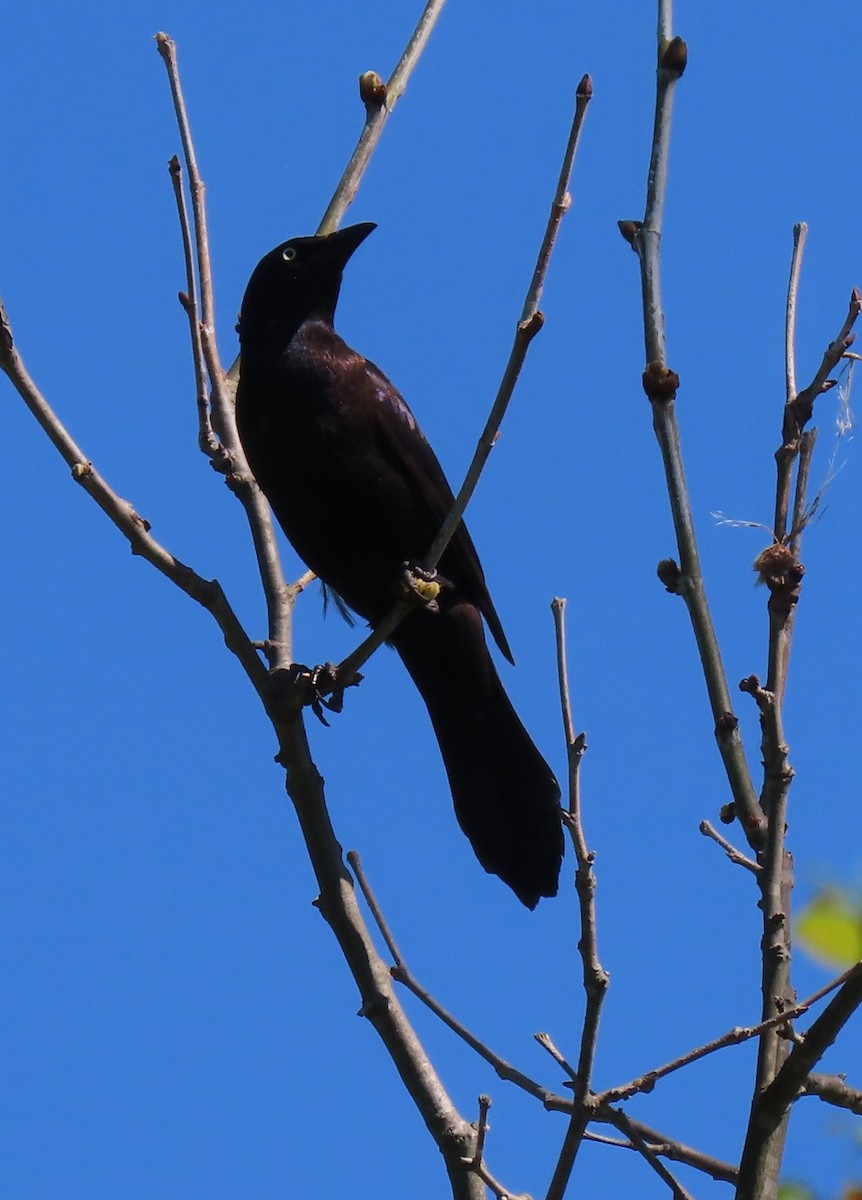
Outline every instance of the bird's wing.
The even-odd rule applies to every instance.
[[[407,484],[419,511],[425,511],[430,535],[427,549],[453,507],[454,497],[439,461],[404,399],[384,374],[371,362],[364,359],[362,365],[368,382],[375,390],[377,420],[375,429],[381,454]],[[490,596],[477,552],[463,520],[453,536],[442,558],[441,570],[482,613],[500,650],[511,663],[514,659]]]

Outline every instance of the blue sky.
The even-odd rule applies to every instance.
[[[130,553],[5,386],[3,804],[0,808],[0,1057],[0,1194],[26,1199],[227,1200],[295,1195],[440,1196],[441,1164],[369,1026],[356,1018],[357,992],[312,901],[315,889],[259,705],[206,614]],[[653,103],[654,15],[649,4],[496,6],[451,2],[389,127],[348,219],[379,222],[346,275],[338,328],[402,389],[454,481],[463,473],[502,371],[552,194],[579,76],[589,70],[596,86],[543,307],[547,317],[468,520],[519,666],[500,668],[518,710],[559,773],[564,769],[549,600],[567,595],[574,711],[590,737],[583,782],[588,840],[597,853],[600,953],[611,975],[595,1083],[615,1085],[759,1014],[759,924],[752,881],[696,832],[727,798],[687,618],[653,573],[675,546],[645,396],[637,262],[616,231],[617,218],[641,216]],[[176,555],[222,583],[253,635],[263,636],[263,609],[241,511],[197,452],[186,321],[175,299],[184,275],[166,163],[179,146],[154,32],[175,37],[208,194],[223,358],[233,358],[235,317],[250,268],[275,242],[314,230],[360,129],[359,71],[391,71],[419,11],[402,3],[287,5],[49,5],[36,2],[7,13],[0,287],[30,369],[89,457]],[[680,422],[707,583],[730,680],[765,671],[765,598],[749,568],[766,535],[716,524],[710,512],[769,522],[783,393],[783,309],[793,221],[810,223],[799,310],[799,376],[811,377],[861,277],[856,136],[862,11],[846,3],[770,6],[677,4],[676,29],[690,43],[689,69],[677,93],[663,255],[669,362],[681,375]],[[456,826],[428,718],[394,655],[380,652],[333,729],[310,728],[341,843],[358,849],[414,973],[463,1021],[526,1071],[559,1088],[557,1069],[531,1039],[541,1029],[574,1058],[582,1009],[571,857],[559,898],[530,914],[477,865]],[[824,880],[858,881],[858,528],[862,483],[855,440],[847,439],[820,519],[810,531],[785,720],[796,772],[789,818],[799,904]],[[461,1111],[472,1117],[480,1091],[494,1097],[488,1163],[511,1188],[542,1195],[565,1125],[497,1079],[417,1005],[406,1006]],[[632,1101],[631,1114],[722,1158],[738,1155],[754,1049],[738,1047]],[[831,1192],[860,1165],[848,1135],[850,1120],[806,1100],[791,1131],[786,1168]],[[633,1154],[586,1145],[577,1182],[588,1196],[667,1194]],[[357,637],[309,591],[298,609],[296,656],[309,663],[341,657]],[[834,444],[835,394],[820,403],[814,481],[823,480]],[[862,1083],[858,1020],[823,1065]],[[759,764],[757,715],[743,696],[738,707],[751,763]],[[801,996],[825,983],[827,973],[800,957],[794,978]],[[699,1198],[728,1195],[728,1188],[679,1172]]]

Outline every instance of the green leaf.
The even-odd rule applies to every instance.
[[[813,957],[828,967],[835,969],[845,969],[862,958],[862,907],[847,892],[831,887],[818,894],[798,917],[796,925],[796,936],[802,947]]]

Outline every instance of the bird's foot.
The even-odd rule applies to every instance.
[[[402,572],[400,578],[400,589],[403,596],[416,598],[426,609],[432,612],[439,612],[439,606],[437,600],[442,586],[436,571],[427,571],[418,564],[410,562],[402,564]]]
[[[299,663],[294,663],[287,669],[271,673],[272,693],[269,705],[270,712],[274,719],[295,720],[302,708],[308,706],[319,720],[328,727],[329,723],[323,713],[323,709],[338,713],[343,710],[343,697],[345,688],[359,685],[363,677],[359,672],[346,679],[342,677],[336,664],[324,663],[311,668]]]

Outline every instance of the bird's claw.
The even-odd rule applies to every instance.
[[[293,718],[297,715],[298,709],[308,706],[320,722],[329,728],[329,723],[324,715],[323,709],[337,713],[343,710],[343,697],[345,688],[358,685],[364,677],[356,672],[348,681],[341,678],[337,665],[329,662],[311,668],[299,663],[294,663],[286,673],[293,696]]]
[[[400,581],[401,593],[406,597],[412,597],[416,599],[428,610],[432,612],[439,612],[439,605],[437,601],[442,586],[436,571],[429,571],[415,563],[403,563]]]

